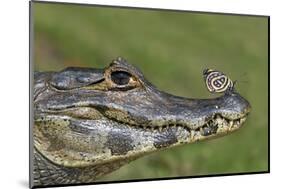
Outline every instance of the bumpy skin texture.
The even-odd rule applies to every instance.
[[[239,129],[245,120],[250,110],[250,104],[234,90],[229,90],[221,96],[213,99],[191,99],[176,96],[160,91],[145,79],[141,72],[121,58],[117,58],[106,69],[80,68],[68,68],[59,72],[37,72],[34,76],[34,124],[33,128],[34,156],[33,182],[34,186],[81,183],[91,183],[97,178],[109,173],[130,162],[146,154],[179,145],[186,144],[227,134]]]

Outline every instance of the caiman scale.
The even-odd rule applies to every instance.
[[[160,91],[148,81],[138,69],[127,63],[125,59],[117,58],[106,69],[81,68],[71,67],[58,72],[34,72],[34,124],[32,129],[34,142],[33,175],[33,186],[37,186],[94,182],[98,178],[115,170],[135,159],[150,153],[176,146],[190,143],[228,134],[240,128],[246,119],[250,110],[250,104],[234,90],[230,90],[218,97],[210,99],[193,99],[176,96]]]

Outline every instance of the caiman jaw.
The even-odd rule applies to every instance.
[[[67,167],[82,167],[91,166],[116,161],[120,161],[134,159],[138,157],[158,150],[215,137],[225,135],[239,129],[245,121],[250,110],[250,104],[237,93],[230,93],[214,99],[189,99],[181,98],[166,94],[162,98],[158,96],[162,103],[167,98],[173,105],[177,103],[182,112],[173,112],[173,106],[166,105],[165,116],[161,111],[156,104],[154,108],[160,111],[152,111],[157,115],[163,115],[151,120],[153,116],[147,117],[146,116],[138,117],[143,110],[139,109],[135,112],[127,106],[127,111],[125,114],[124,109],[119,109],[120,105],[113,108],[96,106],[89,104],[80,103],[65,107],[55,108],[50,107],[40,113],[35,121],[38,127],[35,127],[35,147],[44,153],[47,158],[57,164]]]
[[[171,123],[167,125],[155,126],[130,125],[133,127],[137,127],[137,129],[141,129],[152,132],[157,132],[161,133],[162,132],[168,128],[182,128],[186,130],[190,133],[194,134],[194,136],[198,136],[199,138],[197,139],[200,139],[207,136],[214,135],[222,133],[222,134],[225,133],[233,131],[239,128],[245,121],[247,117],[247,114],[243,117],[234,120],[230,120],[219,115],[215,115],[214,118],[211,119],[204,124],[200,126],[199,125],[196,129],[192,128],[191,128],[187,125],[183,125],[174,123],[174,124]]]
[[[238,118],[234,119],[227,118],[222,116],[223,115],[217,114],[213,115],[210,119],[205,122],[204,124],[195,126],[191,126],[186,123],[184,125],[183,120],[181,123],[177,123],[172,121],[167,121],[166,123],[162,121],[160,125],[142,124],[130,123],[125,120],[123,121],[119,119],[120,120],[113,120],[115,121],[119,124],[134,128],[134,129],[143,131],[144,132],[150,132],[154,134],[160,134],[170,128],[175,130],[175,135],[177,135],[177,130],[181,130],[182,133],[182,129],[186,130],[189,135],[187,135],[187,137],[182,139],[181,143],[190,143],[207,138],[211,137],[212,136],[220,136],[236,130],[239,129],[246,120],[249,112],[249,110],[245,110],[247,111]]]

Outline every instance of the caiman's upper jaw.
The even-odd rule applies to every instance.
[[[124,120],[122,116],[118,117],[114,116],[114,121],[124,125],[154,133],[160,133],[170,128],[178,129],[179,128],[197,136],[200,136],[200,139],[210,136],[222,135],[238,129],[246,120],[251,108],[249,102],[235,92],[231,92],[220,97],[212,99],[188,99],[176,97],[172,95],[166,94],[161,101],[164,102],[167,95],[173,98],[169,98],[173,108],[175,105],[178,107],[177,112],[166,104],[166,109],[163,113],[156,103],[155,112],[144,111],[138,110],[141,112],[147,112],[147,117],[140,119],[140,118],[133,117],[139,114],[134,115],[134,113],[129,114],[133,121],[129,122],[128,116]],[[106,115],[108,119],[112,119],[112,115]],[[145,120],[148,119],[147,121],[143,121],[139,123],[135,120]],[[177,135],[176,131],[174,135]],[[152,115],[155,114],[155,117]]]

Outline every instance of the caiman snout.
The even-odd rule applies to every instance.
[[[189,99],[180,97],[176,97],[171,95],[168,99],[172,105],[173,102],[175,104],[168,108],[176,121],[176,125],[181,125],[190,129],[199,129],[207,125],[208,126],[210,122],[223,122],[224,126],[231,128],[234,124],[238,127],[245,121],[251,109],[249,102],[245,99],[238,93],[233,90],[232,91],[228,91],[220,97],[208,99]],[[172,108],[176,106],[176,109]],[[166,112],[166,116],[168,115]]]
[[[222,115],[224,117],[230,120],[233,120],[245,117],[250,111],[251,107],[248,101],[246,100],[237,93],[235,92],[231,92],[224,95],[221,100],[221,103],[217,103],[219,104],[214,108],[216,108],[218,113]]]

